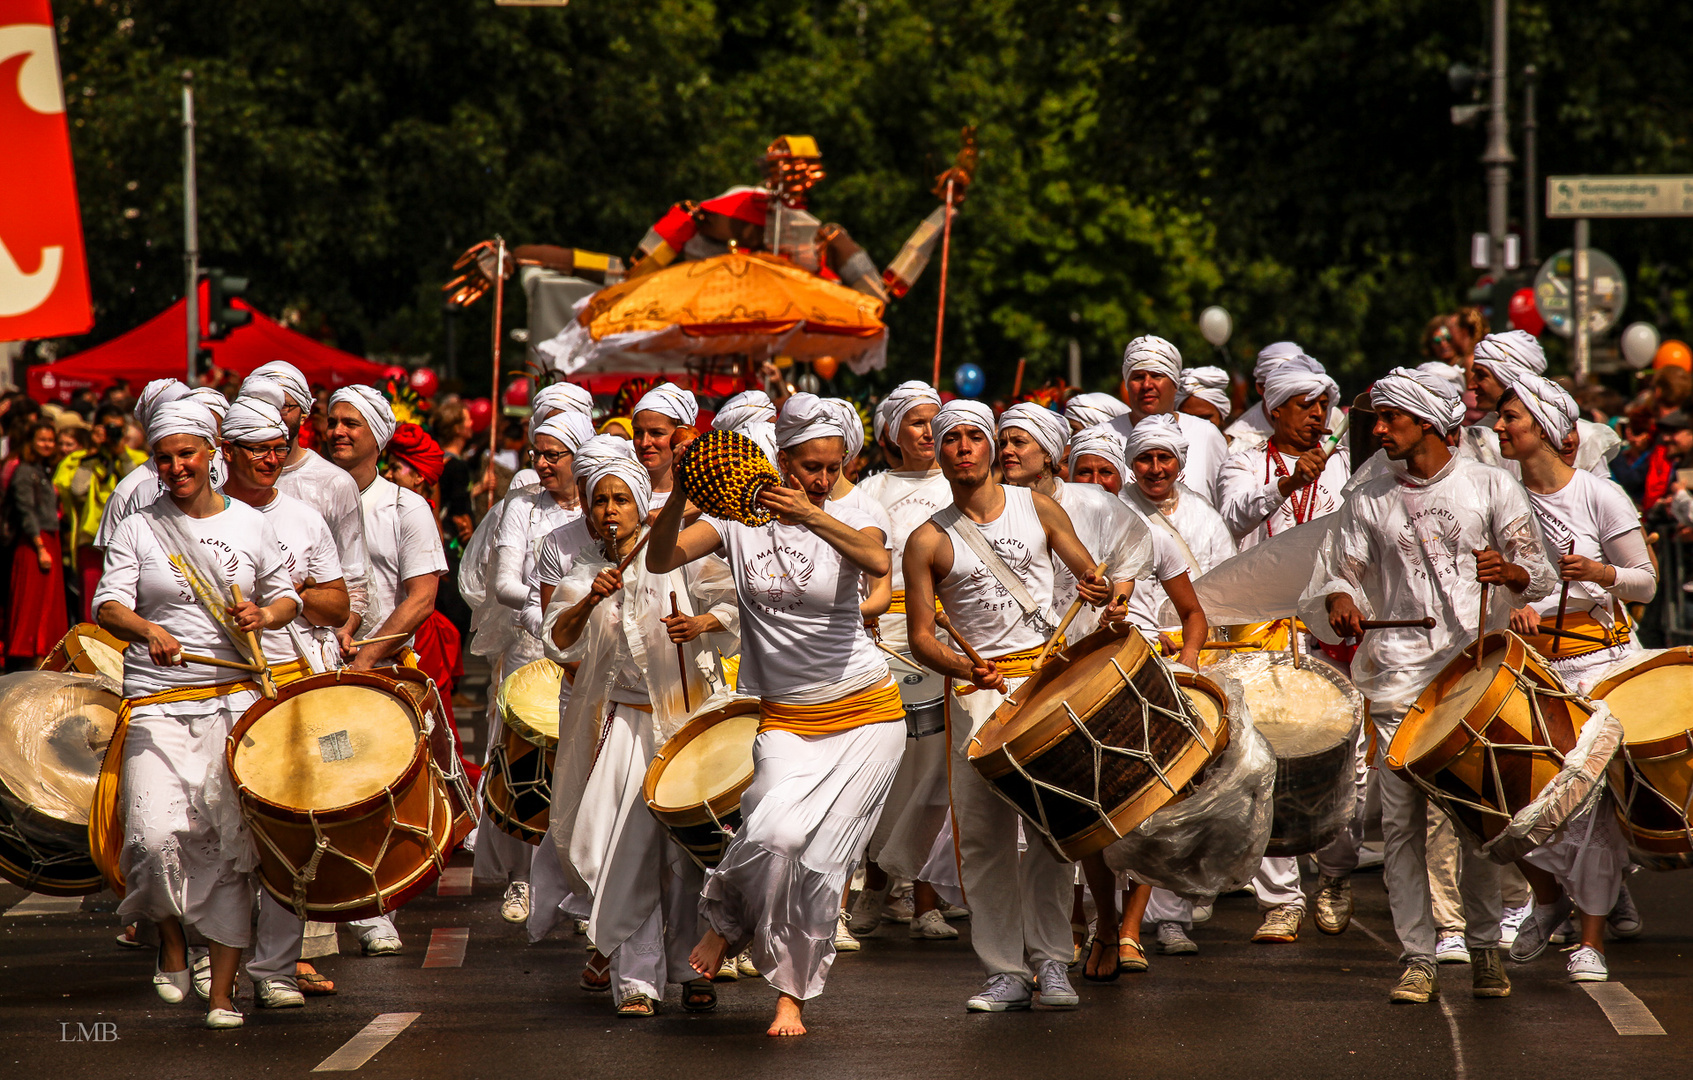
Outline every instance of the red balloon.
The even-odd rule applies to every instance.
[[[474,398],[465,403],[466,410],[471,418],[474,432],[479,433],[486,432],[491,424],[493,412],[492,404],[488,398]]]
[[[421,367],[410,372],[409,381],[412,389],[417,393],[420,398],[432,399],[439,388],[439,381],[437,375],[431,368]]]
[[[1508,305],[1510,323],[1513,328],[1525,330],[1538,337],[1544,331],[1546,323],[1536,307],[1533,289],[1524,287],[1512,294]]]
[[[828,355],[816,358],[813,362],[813,370],[822,380],[832,380],[839,369],[839,362],[837,358]]]
[[[407,369],[398,365],[389,365],[384,370],[383,375],[384,379],[403,386],[408,379],[409,373]]]
[[[502,395],[504,403],[509,406],[518,407],[527,406],[530,401],[531,391],[529,378],[525,377],[515,380],[509,384]]]

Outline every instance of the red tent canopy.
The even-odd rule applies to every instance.
[[[183,378],[186,370],[186,300],[180,300],[163,312],[115,340],[49,364],[32,366],[27,372],[28,392],[34,400],[68,402],[74,392],[87,386],[97,393],[116,382],[127,382],[132,394],[154,378]],[[381,384],[386,367],[318,343],[277,323],[237,298],[234,306],[253,312],[251,322],[230,332],[223,340],[202,343],[218,366],[245,376],[258,366],[274,360],[285,360],[299,368],[311,383],[336,388],[355,383]],[[201,307],[203,332],[206,292],[202,284]]]

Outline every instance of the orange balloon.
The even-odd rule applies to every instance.
[[[839,361],[835,357],[826,355],[815,358],[812,365],[817,376],[825,380],[832,380],[839,368]]]
[[[1654,369],[1672,366],[1679,367],[1685,370],[1693,371],[1693,352],[1686,343],[1679,340],[1671,339],[1662,343],[1655,354],[1652,365]]]

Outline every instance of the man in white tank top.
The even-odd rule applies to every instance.
[[[1079,1001],[1065,971],[1074,953],[1069,931],[1071,869],[1032,843],[1024,856],[1018,853],[1018,815],[967,762],[968,741],[1011,691],[1026,678],[1057,617],[1051,610],[1055,586],[1054,555],[1075,575],[1079,596],[1095,607],[1108,599],[1109,587],[1093,573],[1094,562],[1061,506],[1045,495],[993,482],[994,423],[991,411],[977,402],[955,401],[942,407],[932,422],[937,455],[952,490],[953,504],[912,533],[903,558],[910,643],[918,661],[953,680],[970,683],[975,691],[949,700],[952,812],[963,887],[972,907],[972,944],[988,975],[986,986],[966,1003],[971,1011],[998,1012],[1029,1008],[1033,983],[1043,1007],[1073,1008]],[[937,640],[934,607],[936,589],[958,635],[988,662],[980,667]],[[1003,568],[986,565],[957,530],[975,529]],[[1003,580],[1008,569],[1037,607],[1029,616]]]

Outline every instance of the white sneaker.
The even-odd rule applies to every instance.
[[[882,921],[882,910],[886,900],[886,890],[872,890],[867,889],[859,891],[850,911],[848,928],[854,935],[866,935],[874,932]]]
[[[1032,1003],[1032,995],[1027,985],[1017,976],[1007,973],[999,973],[990,977],[981,991],[967,1000],[966,1009],[972,1012],[998,1012],[1028,1010]]]
[[[1061,961],[1047,960],[1036,965],[1036,988],[1033,998],[1034,1005],[1047,1009],[1069,1009],[1079,1006],[1079,996],[1070,983],[1066,966]]]
[[[474,854],[478,835],[479,825],[472,828],[461,843],[463,850],[469,854]]]
[[[1620,939],[1629,939],[1637,936],[1642,932],[1643,922],[1626,884],[1619,889],[1617,902],[1607,917],[1607,922],[1613,935]]]
[[[1550,935],[1549,941],[1554,944],[1572,944],[1580,941],[1581,934],[1576,916],[1572,913]]]
[[[193,987],[195,994],[203,1000],[209,1000],[211,985],[211,963],[209,954],[200,956],[191,966]]]
[[[1156,934],[1157,948],[1161,954],[1172,955],[1194,954],[1199,951],[1198,945],[1190,939],[1183,924],[1172,921],[1158,923]]]
[[[286,979],[278,977],[254,982],[254,996],[257,1007],[275,1009],[304,1007],[304,994]]]
[[[1592,947],[1583,945],[1575,950],[1570,956],[1567,966],[1568,978],[1570,982],[1608,982],[1608,967],[1604,955]]]
[[[1456,933],[1450,933],[1441,936],[1438,940],[1435,954],[1436,962],[1443,964],[1466,964],[1470,962],[1470,955],[1464,936]]]
[[[862,947],[857,938],[853,936],[849,929],[850,915],[845,909],[839,911],[834,938],[834,947],[838,953],[860,951]]]
[[[384,927],[379,927],[360,939],[362,951],[366,956],[377,956],[390,955],[400,952],[402,945],[401,940],[395,931]]]
[[[759,978],[761,973],[751,959],[750,950],[742,952],[735,960],[737,973],[742,978],[752,979]]]
[[[959,938],[959,932],[948,924],[940,910],[932,909],[913,919],[909,925],[909,937],[913,939],[926,940],[947,940]]]
[[[909,923],[915,915],[914,901],[908,895],[889,899],[882,908],[879,916],[885,921],[904,923]]]
[[[1506,909],[1501,918],[1500,943],[1502,948],[1510,948],[1514,943],[1522,925],[1534,908],[1533,896],[1520,907]]]
[[[191,976],[187,969],[175,972],[165,972],[156,970],[153,979],[153,985],[160,998],[168,1004],[178,1004],[185,1000],[191,988]]]
[[[971,918],[971,912],[969,908],[950,904],[943,900],[939,909],[946,921],[956,921],[965,920]]]
[[[503,919],[509,923],[520,924],[527,922],[530,912],[530,888],[528,883],[514,881],[509,884],[504,894],[500,911]]]
[[[1197,925],[1207,922],[1212,918],[1214,909],[1212,903],[1200,906],[1195,906],[1192,912],[1192,921],[1193,925]]]
[[[207,1028],[217,1030],[224,1030],[240,1028],[244,1023],[244,1015],[238,1011],[213,1008],[208,1012],[205,1022]]]

